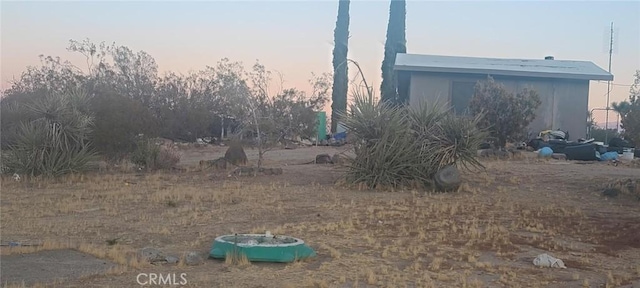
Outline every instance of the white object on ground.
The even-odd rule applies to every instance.
[[[270,238],[273,237],[273,236],[270,231],[266,231],[265,236],[266,237]]]
[[[562,260],[554,257],[545,253],[538,255],[533,261],[534,266],[543,267],[560,268],[565,269],[567,268]]]

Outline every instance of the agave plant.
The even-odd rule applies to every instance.
[[[397,187],[416,184],[431,185],[434,174],[445,166],[454,165],[469,169],[483,167],[476,157],[477,149],[487,133],[477,128],[478,117],[468,118],[455,116],[440,103],[424,104],[413,107],[391,105],[374,100],[371,90],[357,90],[352,93],[353,101],[348,112],[340,116],[344,124],[357,141],[354,143],[355,157],[348,166],[346,177],[348,183],[357,184],[361,183],[371,188],[382,187]]]
[[[63,94],[50,94],[33,102],[15,107],[25,113],[25,118],[18,123],[8,149],[3,155],[3,172],[34,176],[40,175],[51,176],[59,176],[64,174],[84,171],[88,169],[95,155],[87,139],[92,131],[93,119],[87,108],[88,95],[81,91],[76,90]]]

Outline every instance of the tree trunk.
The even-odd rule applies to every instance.
[[[331,132],[336,133],[340,112],[345,112],[347,105],[348,81],[348,70],[347,59],[348,49],[349,27],[349,10],[350,0],[340,0],[339,2],[337,19],[334,34],[333,67],[334,71],[333,76],[331,126]]]
[[[391,0],[390,5],[389,19],[386,36],[384,59],[383,58],[382,66],[381,100],[397,104],[401,101],[398,96],[398,80],[394,68],[397,53],[406,53],[406,33],[405,29],[406,23],[406,0]],[[408,85],[406,81],[402,81],[404,85]]]
[[[254,124],[256,129],[257,134],[258,148],[259,160],[258,158],[257,169],[261,168],[263,160],[263,154],[264,154],[260,128],[259,126],[259,122],[255,112],[255,108],[252,108],[252,115],[254,120]]]

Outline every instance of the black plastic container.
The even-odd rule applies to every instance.
[[[568,146],[564,148],[564,153],[566,156],[567,160],[593,161],[598,160],[597,156],[596,158],[597,145],[590,143],[585,144]]]

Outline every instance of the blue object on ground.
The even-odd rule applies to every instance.
[[[553,152],[554,151],[550,148],[548,147],[544,147],[540,149],[539,152],[538,152],[540,156],[544,157],[548,157],[552,156]]]
[[[617,160],[619,156],[617,152],[613,151],[611,152],[607,152],[600,155],[600,160],[602,161]]]
[[[333,135],[333,138],[336,140],[341,140],[346,139],[346,132],[340,132],[342,133],[337,133]]]

